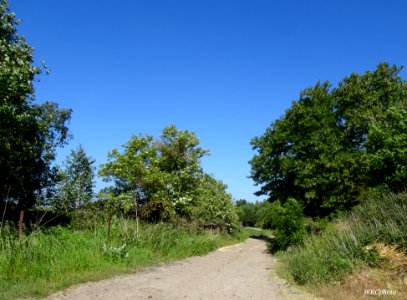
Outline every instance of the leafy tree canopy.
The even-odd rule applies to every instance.
[[[208,151],[199,146],[200,142],[194,133],[184,130],[178,130],[174,124],[163,129],[160,138],[155,140],[152,136],[145,135],[133,136],[128,143],[124,145],[124,150],[121,154],[116,148],[109,153],[109,161],[101,166],[99,173],[107,181],[113,181],[115,186],[105,189],[113,196],[105,197],[126,205],[135,199],[140,207],[140,216],[148,220],[173,220],[176,216],[203,223],[212,222],[230,229],[237,223],[237,217],[233,206],[232,197],[226,191],[226,185],[209,175],[204,173],[201,166],[201,158],[208,154]],[[131,201],[125,201],[124,197],[131,199]]]
[[[153,136],[133,136],[130,140],[124,147],[124,152],[120,153],[117,149],[113,149],[108,156],[110,160],[106,163],[101,165],[100,174],[107,181],[114,181],[116,189],[122,192],[132,191],[136,193],[138,201],[142,203],[155,198],[167,198],[174,202],[180,197],[186,195],[197,187],[198,181],[202,174],[202,170],[200,164],[201,159],[208,151],[199,146],[199,141],[195,135],[188,131],[180,131],[173,124],[163,130],[162,134],[159,140],[154,140]]]
[[[24,38],[17,33],[16,26],[19,22],[9,10],[6,0],[0,0],[0,168],[1,172],[0,183],[0,192],[2,200],[11,199],[22,208],[34,205],[37,197],[52,185],[57,171],[51,167],[51,163],[55,157],[56,148],[65,144],[69,136],[66,124],[70,118],[71,110],[67,109],[59,109],[56,103],[47,102],[42,104],[35,104],[33,80],[41,73],[41,69],[33,65],[32,49],[26,42]]]
[[[283,202],[292,197],[302,202],[306,214],[311,216],[326,215],[338,210],[348,209],[357,203],[359,195],[364,191],[383,184],[393,190],[405,190],[407,181],[406,162],[406,140],[407,84],[399,75],[401,68],[383,63],[378,65],[376,70],[361,75],[355,73],[341,81],[335,89],[328,82],[318,83],[313,87],[305,89],[284,115],[269,126],[263,135],[253,139],[250,144],[257,153],[250,162],[252,168],[251,177],[260,188],[257,195],[268,195],[271,202],[279,200]]]

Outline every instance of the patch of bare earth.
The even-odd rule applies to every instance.
[[[63,299],[67,300],[96,299],[201,299],[254,299],[258,300],[267,299],[315,299],[302,292],[291,289],[284,281],[275,275],[273,270],[275,262],[274,257],[268,253],[265,241],[258,239],[249,239],[243,243],[222,248],[203,257],[194,257],[173,263],[147,269],[132,275],[119,276],[109,279],[97,282],[81,284],[49,296],[47,300]]]

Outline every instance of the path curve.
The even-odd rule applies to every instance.
[[[157,267],[149,268],[143,271],[130,275],[124,275],[96,282],[81,284],[49,296],[48,300],[62,299],[66,300],[105,299],[119,300],[124,299],[211,299],[245,299],[268,300],[273,299],[278,300],[285,299],[281,293],[284,281],[276,277],[271,270],[275,262],[274,258],[267,252],[265,241],[257,239],[249,239],[240,244],[221,248],[205,256],[199,257],[193,257],[173,263]]]

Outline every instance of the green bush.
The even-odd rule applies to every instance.
[[[278,250],[285,250],[289,246],[297,244],[302,241],[305,231],[303,220],[302,206],[294,199],[290,197],[282,206],[279,201],[272,203],[268,214],[264,224],[269,228],[274,230],[274,239],[270,240],[269,247],[270,251],[274,252]]]

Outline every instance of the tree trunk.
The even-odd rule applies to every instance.
[[[110,242],[111,230],[112,214],[109,214],[108,219],[108,226],[107,239],[108,243]]]
[[[24,217],[24,211],[22,208],[20,211],[19,224],[18,222],[19,234],[19,240],[21,244],[23,237],[23,233]]]
[[[139,223],[138,210],[137,203],[136,206],[136,237],[138,241],[139,238]]]

